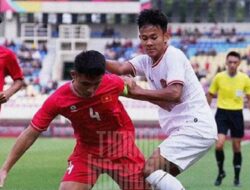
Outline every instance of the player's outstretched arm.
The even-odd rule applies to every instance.
[[[153,103],[154,102],[160,102],[160,101],[169,103],[173,103],[177,104],[180,103],[181,94],[182,94],[183,85],[181,84],[175,83],[177,84],[172,84],[168,86],[161,89],[149,90],[151,89],[144,89],[142,88],[134,82],[132,83],[128,83],[128,91],[129,97],[136,99],[141,100],[149,101]]]
[[[106,60],[106,69],[111,73],[119,75],[134,75],[133,67],[132,66],[129,62],[125,62],[123,63],[113,60]]]
[[[125,96],[129,98],[142,100],[151,102],[152,103],[160,107],[169,111],[171,111],[173,107],[179,103],[177,100],[177,102],[173,101],[162,100],[161,98],[156,97],[152,97],[148,98],[147,95],[143,96],[137,96],[135,92],[135,91],[142,90],[144,90],[138,85],[137,85],[133,78],[125,76],[120,77],[124,80],[125,85],[124,90],[122,96]],[[137,89],[139,90],[134,90]],[[152,100],[155,99],[157,100]]]
[[[27,128],[20,134],[11,150],[7,158],[2,166],[0,170],[0,187],[3,187],[5,181],[8,173],[10,170],[14,165],[20,158],[25,152],[36,140],[39,137],[40,133],[30,126],[27,127],[29,128]]]

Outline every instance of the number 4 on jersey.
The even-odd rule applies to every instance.
[[[89,113],[91,118],[96,119],[99,121],[101,121],[101,120],[100,116],[98,112],[94,112],[93,108],[89,108]]]

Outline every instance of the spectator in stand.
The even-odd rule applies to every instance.
[[[182,31],[181,27],[178,27],[176,33],[177,36],[181,37],[182,35]]]
[[[102,37],[113,37],[115,35],[114,28],[113,28],[110,26],[106,25],[104,28],[102,35]]]
[[[19,67],[17,59],[14,53],[10,50],[2,46],[0,46],[0,105],[7,102],[11,96],[17,92],[23,85],[24,84],[23,79],[23,74],[21,68]],[[5,89],[4,88],[5,78],[6,76],[10,76],[13,80],[14,81],[10,86],[9,88]]]

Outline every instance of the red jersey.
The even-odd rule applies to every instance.
[[[9,75],[13,80],[22,79],[23,79],[23,74],[20,67],[19,67],[15,54],[10,50],[2,46],[0,46],[0,91],[4,90],[3,89],[4,84],[4,80],[5,76]]]
[[[124,82],[120,77],[110,74],[105,74],[98,88],[93,96],[88,98],[79,97],[74,90],[71,82],[65,84],[53,93],[44,103],[32,119],[31,126],[39,131],[45,131],[48,127],[51,121],[59,114],[70,120],[79,146],[88,149],[93,154],[97,154],[101,151],[103,156],[105,152],[110,154],[110,146],[117,150],[121,147],[121,143],[125,142],[128,139],[134,139],[134,127],[130,118],[118,98],[120,94],[122,94],[124,87]]]

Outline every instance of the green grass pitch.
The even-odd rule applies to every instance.
[[[57,190],[62,176],[64,173],[67,166],[67,159],[73,148],[75,143],[73,139],[55,138],[39,138],[37,142],[26,153],[18,162],[10,172],[5,185],[6,186],[0,190]],[[197,163],[178,177],[186,189],[187,190],[249,190],[250,184],[250,159],[249,155],[250,149],[250,143],[244,142],[242,146],[243,158],[243,165],[241,175],[241,180],[242,186],[237,188],[233,186],[233,179],[232,156],[231,146],[230,142],[227,142],[225,148],[225,154],[226,158],[225,165],[225,169],[227,173],[227,176],[220,187],[214,187],[213,183],[217,174],[217,170],[214,155],[214,148],[211,149],[210,152]],[[93,190],[119,190],[118,186],[107,176],[103,175],[98,181]],[[15,141],[15,138],[0,138],[0,164],[2,164],[7,154]],[[147,157],[160,142],[159,140],[145,139],[143,140],[138,140],[137,143],[146,156]]]

